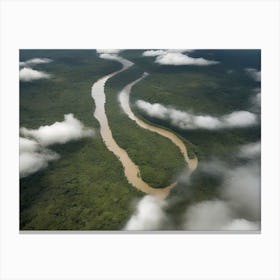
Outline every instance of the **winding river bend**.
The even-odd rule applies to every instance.
[[[179,148],[185,160],[188,165],[189,171],[192,172],[197,168],[198,160],[197,162],[197,157],[192,158],[191,160],[188,156],[187,149],[183,141],[177,136],[173,133],[165,129],[146,123],[140,119],[136,116],[135,116],[130,107],[130,93],[133,86],[144,78],[149,74],[145,73],[144,73],[142,77],[134,81],[123,88],[119,95],[119,99],[121,106],[123,110],[128,116],[129,118],[133,120],[141,127],[156,133],[169,139]]]
[[[106,98],[104,90],[105,84],[107,80],[132,66],[133,63],[118,56],[113,56],[110,58],[116,60],[123,64],[123,68],[103,77],[93,84],[91,93],[95,103],[95,107],[94,116],[98,121],[100,125],[100,134],[107,148],[119,159],[123,166],[125,175],[129,183],[138,189],[145,193],[155,195],[164,200],[169,194],[171,189],[176,185],[177,181],[166,187],[160,188],[153,188],[141,178],[139,167],[131,160],[126,151],[119,146],[114,139],[109,125],[105,110],[105,106]],[[121,105],[125,113],[141,127],[158,133],[163,136],[169,138],[174,144],[178,146],[186,161],[189,166],[190,171],[193,171],[196,167],[197,163],[197,159],[191,160],[188,157],[186,148],[181,139],[171,132],[158,127],[147,124],[135,116],[131,110],[129,104],[129,96],[132,86],[141,80],[143,76],[128,85],[120,92],[120,99]]]

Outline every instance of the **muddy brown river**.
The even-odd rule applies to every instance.
[[[120,147],[114,139],[109,125],[105,110],[106,96],[104,90],[106,81],[112,77],[132,66],[133,63],[118,56],[112,56],[112,59],[119,61],[123,65],[122,69],[112,73],[103,77],[93,84],[91,93],[95,103],[95,107],[94,116],[98,121],[100,125],[100,134],[106,146],[120,161],[124,169],[124,172],[128,182],[136,188],[145,193],[155,195],[164,200],[169,194],[171,189],[176,185],[177,181],[168,186],[160,188],[153,188],[142,179],[139,168],[130,158],[125,150]],[[142,77],[129,84],[120,92],[119,99],[123,111],[142,128],[155,132],[171,140],[180,150],[188,166],[189,171],[191,172],[197,168],[197,158],[189,159],[186,146],[180,138],[170,131],[148,124],[135,116],[131,110],[129,100],[130,91],[133,86],[148,74],[144,74]]]

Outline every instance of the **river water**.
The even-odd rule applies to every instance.
[[[93,84],[91,93],[95,103],[95,107],[94,116],[98,121],[100,125],[100,134],[107,148],[119,159],[123,166],[125,175],[129,183],[144,193],[155,195],[164,200],[169,194],[171,190],[176,184],[175,182],[166,187],[158,188],[154,188],[142,180],[139,168],[130,158],[125,150],[120,147],[114,139],[109,125],[105,110],[106,96],[104,90],[106,81],[112,77],[132,66],[133,63],[118,56],[112,56],[111,59],[114,59],[122,63],[123,67],[122,69],[103,77]],[[120,93],[120,102],[124,112],[140,126],[145,129],[156,132],[161,135],[170,139],[174,144],[178,146],[185,160],[189,167],[189,170],[192,171],[197,167],[197,159],[188,159],[187,150],[181,139],[171,132],[169,131],[146,123],[136,117],[131,110],[129,104],[129,95],[132,87],[143,78],[147,74],[145,74],[140,78],[126,86]]]

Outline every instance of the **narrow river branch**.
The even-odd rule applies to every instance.
[[[126,151],[119,146],[113,138],[111,130],[109,126],[108,121],[105,110],[105,106],[106,98],[104,90],[105,84],[107,80],[134,65],[129,61],[119,57],[116,57],[116,61],[117,60],[122,63],[123,67],[121,70],[115,72],[105,76],[93,84],[91,92],[93,98],[95,103],[95,107],[94,116],[98,121],[100,125],[100,133],[103,140],[107,148],[119,159],[123,166],[125,175],[129,183],[138,189],[145,193],[155,195],[162,199],[166,198],[176,183],[174,183],[169,186],[162,188],[154,188],[147,184],[141,177],[139,167],[131,160]]]
[[[120,147],[114,139],[109,125],[105,110],[106,95],[104,90],[107,80],[132,66],[133,63],[118,56],[111,56],[111,59],[117,60],[123,65],[122,69],[105,76],[93,84],[91,93],[95,103],[95,107],[94,116],[98,121],[100,125],[100,134],[106,146],[120,161],[123,167],[126,178],[131,185],[145,193],[155,195],[164,200],[169,194],[171,189],[176,185],[177,181],[166,187],[158,188],[153,188],[142,179],[139,168],[130,158],[125,150]],[[129,94],[133,85],[142,79],[142,76],[141,78],[128,85],[121,91],[120,98],[123,109],[127,113],[129,117],[137,122],[137,124],[143,128],[156,132],[165,137],[169,138],[174,144],[178,146],[185,159],[188,164],[191,171],[195,169],[197,164],[197,160],[190,160],[188,157],[186,148],[181,139],[171,132],[148,124],[137,118],[132,112],[129,105]]]
[[[173,142],[180,150],[188,166],[190,173],[194,171],[197,167],[198,162],[196,156],[192,159],[189,158],[188,155],[186,146],[182,140],[176,135],[170,131],[167,130],[147,123],[137,117],[132,111],[130,107],[130,95],[132,87],[139,82],[149,74],[145,73],[144,72],[143,76],[132,82],[124,87],[122,91],[120,92],[119,97],[120,104],[123,110],[128,116],[131,120],[135,121],[139,126],[150,131],[155,132],[162,136],[167,138]]]

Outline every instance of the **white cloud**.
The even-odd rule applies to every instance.
[[[250,112],[246,111],[237,111],[230,114],[226,115],[225,115],[221,118],[222,124],[223,122],[222,127],[244,127],[249,126],[253,124],[256,124],[257,120],[257,119],[256,115]]]
[[[195,50],[187,49],[158,49],[156,50],[147,50],[142,53],[142,56],[153,57],[154,57],[167,54],[168,53],[178,53],[191,52]]]
[[[254,142],[256,143],[252,143],[246,144],[240,147],[239,156],[239,157],[244,158],[252,158],[259,157],[261,153],[261,143],[259,142]]]
[[[251,101],[253,108],[254,109],[258,111],[260,111],[261,105],[261,89],[259,88],[257,88],[252,91],[256,94],[251,97]]]
[[[118,56],[119,53],[124,50],[118,49],[96,49],[96,51],[99,55],[100,58],[108,60],[115,60],[121,62],[122,64],[129,65],[127,64],[132,65],[133,63]]]
[[[162,65],[195,65],[204,66],[211,65],[219,63],[220,62],[209,60],[207,60],[203,58],[193,58],[188,56],[188,55],[180,53],[174,53],[168,52],[168,53],[157,56],[155,62]]]
[[[186,214],[186,221],[184,227],[187,230],[220,230],[224,226],[228,224],[232,219],[233,215],[232,211],[226,202],[218,200],[211,201],[204,201],[193,205],[188,208]]]
[[[117,55],[118,54],[113,54],[103,53],[99,55],[100,58],[105,59],[111,60],[115,60],[119,62],[123,65],[123,67],[127,68],[131,67],[134,63]]]
[[[152,57],[164,54],[168,53],[167,52],[166,50],[146,50],[148,51],[144,51],[142,54],[142,56]]]
[[[137,107],[147,113],[149,116],[158,118],[165,119],[168,114],[169,110],[169,109],[158,103],[151,104],[151,103],[143,101],[144,100],[140,100],[136,101],[136,103]]]
[[[31,152],[31,153],[39,150],[39,145],[36,141],[28,139],[21,137],[20,136],[20,141],[19,145],[20,149],[20,154],[26,152]]]
[[[123,50],[119,49],[96,49],[96,52],[100,54],[117,54]]]
[[[210,174],[216,176],[223,176],[223,174],[225,174],[229,168],[226,163],[218,159],[215,159],[215,158],[210,161],[201,161],[199,164],[199,169],[201,172]]]
[[[243,217],[249,217],[249,220],[260,220],[260,198],[261,192],[260,181],[260,169],[259,158],[246,164],[236,167],[231,167],[221,161],[217,161],[213,160],[208,162],[201,163],[203,171],[211,174],[218,175],[222,180],[222,184],[219,191],[220,197],[224,199],[237,215],[241,215]]]
[[[41,79],[45,79],[50,78],[50,75],[42,71],[38,71],[31,68],[23,67],[25,68],[20,69],[19,73],[19,77],[21,81],[28,82],[35,80]]]
[[[259,106],[261,106],[261,92],[258,92],[255,97],[255,103]]]
[[[98,56],[103,59],[114,60],[119,60],[119,56],[118,58],[117,54],[116,54],[103,53]]]
[[[76,140],[85,137],[90,137],[94,135],[94,131],[85,127],[82,123],[73,116],[73,114],[64,115],[64,121],[60,122],[56,122],[51,125],[42,126],[37,129],[32,129],[20,128],[21,135],[28,138],[20,137],[19,153],[20,151],[20,177],[22,178],[27,176],[47,167],[49,162],[59,159],[61,157],[58,154],[51,150],[44,147],[57,143],[62,144],[72,140]]]
[[[218,176],[221,180],[221,184],[219,187],[219,199],[203,201],[189,206],[186,211],[183,228],[187,230],[259,230],[261,217],[260,212],[260,165],[255,161],[245,165],[234,168],[220,161],[214,160],[207,162],[202,162],[199,167],[201,171]]]
[[[222,196],[229,201],[232,207],[237,211],[249,217],[254,220],[259,220],[261,215],[260,204],[260,168],[256,163],[228,170],[224,184],[222,192]]]
[[[200,164],[203,170],[221,178],[222,180],[219,189],[219,199],[207,200],[195,203],[191,205],[187,208],[182,222],[176,226],[176,229],[180,228],[184,230],[195,231],[246,230],[260,230],[260,174],[258,165],[254,163],[233,168],[220,161],[211,161]],[[127,223],[124,229],[129,230],[162,230],[166,228],[170,229],[174,227],[174,223],[171,219],[172,215],[167,214],[167,210],[170,205],[174,205],[175,200],[162,201],[151,195],[147,195],[137,203],[135,212]],[[185,177],[179,179],[181,183],[184,182],[188,186],[192,184],[192,179],[184,173]]]
[[[195,51],[194,49],[168,49],[167,52],[170,53],[183,53],[188,52],[189,53]]]
[[[41,147],[36,141],[20,137],[19,148],[19,165],[20,177],[22,178],[34,173],[48,166],[48,162],[51,161],[57,160],[59,157],[59,155],[52,151]]]
[[[185,221],[183,228],[187,230],[259,230],[260,226],[259,222],[261,217],[260,214],[260,179],[258,170],[256,165],[250,165],[232,169],[228,169],[224,168],[224,181],[220,191],[224,200],[215,200],[203,201],[189,206],[186,212]],[[208,163],[213,170],[213,163]]]
[[[39,64],[43,64],[52,62],[52,60],[48,58],[34,58],[29,60],[28,60],[24,62],[20,62],[19,65],[23,67],[24,66],[34,65]]]
[[[149,116],[170,121],[172,125],[176,126],[182,129],[208,129],[210,130],[237,127],[244,127],[253,125],[257,123],[257,116],[251,112],[243,111],[237,111],[230,114],[224,115],[220,117],[214,117],[207,115],[194,115],[190,113],[178,110],[172,108],[166,107],[158,103],[153,104],[146,102],[142,100],[138,100],[136,103],[137,107],[143,111]]]
[[[195,50],[187,49],[171,49],[163,50],[157,49],[159,50],[148,50],[143,52],[141,56],[156,57],[155,62],[159,64],[166,65],[198,65],[203,66],[217,64],[220,62],[216,61],[209,60],[202,58],[195,58],[191,57],[186,54],[182,54],[188,52],[189,53]]]
[[[162,225],[167,221],[167,218],[163,208],[166,202],[165,202],[154,196],[150,195],[146,195],[139,201],[136,207],[136,211],[135,212],[127,223],[124,229],[127,230],[158,230],[162,229]]]
[[[258,69],[250,68],[245,68],[245,70],[249,76],[253,78],[255,81],[260,82],[261,80],[261,71],[256,70]]]
[[[87,128],[77,119],[71,114],[65,114],[64,117],[64,121],[60,122],[53,123],[55,124],[42,126],[37,129],[33,129],[21,128],[20,131],[23,136],[27,137],[31,137],[37,140],[41,145],[46,146],[58,143],[62,144],[72,140],[76,140],[80,139],[84,137],[93,137],[94,133],[93,129]]]
[[[260,230],[260,226],[259,223],[255,222],[252,222],[245,219],[235,219],[228,224],[222,227],[221,229],[224,230],[234,231],[235,230],[249,230],[247,231],[254,230]]]

